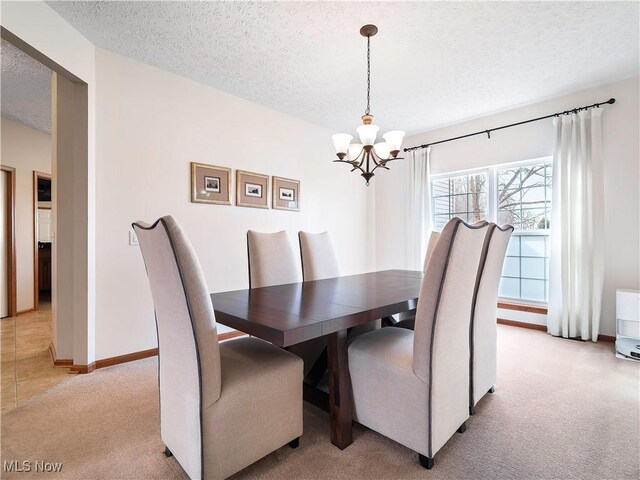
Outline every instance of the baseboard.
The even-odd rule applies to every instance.
[[[56,359],[55,354],[55,348],[51,344],[50,349],[54,365],[57,366],[65,366],[70,368],[70,372],[82,374],[89,373],[97,369],[113,366],[158,355],[158,348],[154,348],[122,355],[97,360],[88,365],[74,365],[72,360],[64,360]],[[228,332],[222,333],[218,335],[218,340],[222,341],[245,335],[245,333],[236,330]],[[69,362],[67,363],[58,363],[60,362]]]
[[[499,301],[497,304],[497,308],[511,310],[519,311],[543,315],[547,315],[548,311],[547,307],[542,306],[530,305],[514,303]]]
[[[158,355],[158,348],[153,348],[147,350],[135,352],[118,356],[103,359],[94,361],[96,370],[97,369],[138,360]]]
[[[36,311],[36,308],[30,308],[26,309],[19,311],[16,312],[16,316],[20,316],[26,314],[31,313]]]
[[[72,367],[73,365],[73,360],[71,359],[58,359],[56,353],[53,343],[52,342],[49,346],[49,351],[51,356],[52,362],[55,367]]]
[[[608,342],[611,343],[615,343],[617,337],[609,335],[604,335],[600,334],[599,336],[598,334],[598,341]]]
[[[498,318],[496,323],[500,324],[517,327],[530,329],[542,331],[546,332],[547,328],[545,325],[535,324],[504,319]],[[598,337],[598,341],[613,343],[617,340],[615,336],[599,334]]]
[[[72,365],[70,368],[70,373],[84,374],[93,372],[96,368],[96,362],[92,362],[91,364],[87,365]]]
[[[547,332],[547,328],[545,325],[529,323],[505,319],[498,318],[496,323],[500,324],[517,327],[530,329]]]

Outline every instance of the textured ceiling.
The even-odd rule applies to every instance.
[[[382,129],[399,128],[412,133],[578,89],[639,74],[639,2],[135,2],[53,1],[49,5],[99,47],[105,48],[336,130],[353,132],[365,107],[366,41],[358,32],[364,23],[378,24],[379,34],[372,39],[372,112]]]
[[[0,76],[1,112],[2,116],[19,122],[31,127],[47,133],[51,133],[51,70],[31,57],[2,39],[0,46],[0,58],[1,72]]]

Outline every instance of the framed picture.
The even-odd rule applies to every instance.
[[[272,195],[273,193],[272,206],[275,209],[279,209],[293,211],[300,211],[300,181],[296,180],[273,176]]]
[[[268,201],[269,176],[257,173],[240,170],[236,170],[236,206],[260,208],[269,208]]]
[[[205,181],[205,191],[210,192],[216,193],[220,193],[220,177],[214,177],[206,176],[204,177]]]
[[[195,203],[205,203],[227,205],[231,204],[231,197],[230,192],[231,184],[230,180],[231,172],[230,168],[213,165],[191,162],[191,201]]]

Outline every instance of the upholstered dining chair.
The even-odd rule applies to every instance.
[[[286,231],[271,233],[258,232],[250,230],[247,233],[249,276],[249,288],[256,288],[300,282],[300,273],[295,260],[294,253],[288,238]]]
[[[413,330],[415,323],[415,317],[416,311],[414,308],[413,310],[400,314],[400,320],[391,326],[402,328],[407,328]],[[431,231],[428,242],[426,252],[423,263],[423,274],[427,269],[427,264],[439,237],[440,233],[436,231]]]
[[[311,281],[337,277],[340,275],[337,258],[329,236],[328,232],[316,233],[312,233],[300,231],[298,234],[300,247],[303,277],[303,281]]]
[[[327,231],[318,234],[300,231],[299,238],[303,276],[304,282],[338,277],[340,274],[336,255]],[[349,339],[352,340],[357,336],[363,333],[380,328],[381,324],[381,318],[372,322],[354,327],[349,330]]]
[[[303,277],[303,281],[306,282],[338,277],[340,273],[336,254],[328,232],[314,233],[301,231],[297,234],[299,239]],[[326,348],[327,343],[325,338],[321,337],[300,345],[307,350],[303,356],[305,360],[305,382],[316,387],[327,373],[328,363]],[[382,320],[378,319],[367,324],[357,326],[349,329],[349,341],[353,341],[358,335],[380,328]],[[303,354],[295,349],[290,350],[299,355]]]
[[[134,223],[147,272],[155,310],[159,352],[160,432],[167,456],[174,456],[191,479],[228,477],[284,445],[296,446],[303,431],[302,404],[302,362],[298,357],[259,339],[244,337],[219,344],[214,312],[204,276],[194,250],[182,229],[171,216],[164,216],[151,225]]]
[[[383,328],[360,336],[349,345],[348,356],[353,396],[354,418],[362,424],[419,453],[420,464],[428,469],[432,468],[434,456],[456,431],[464,432],[468,417],[470,344],[469,331],[473,297],[484,242],[489,230],[489,225],[471,226],[454,217],[443,229],[431,255],[422,285],[418,302],[415,331],[401,328]]]
[[[299,282],[301,277],[299,268],[295,260],[294,253],[286,231],[271,233],[258,232],[249,230],[247,234],[248,255],[250,288],[257,288]],[[323,337],[314,339],[287,347],[288,351],[300,357],[304,362],[304,377],[307,381],[314,366],[323,353],[326,343]]]
[[[497,306],[498,290],[506,252],[513,229],[511,225],[499,226],[492,224],[488,246],[484,258],[480,280],[476,295],[475,305],[471,323],[471,350],[469,403],[470,415],[474,414],[476,405],[487,392],[493,393],[496,381],[497,361]]]

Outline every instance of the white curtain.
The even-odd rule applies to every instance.
[[[431,148],[414,150],[410,153],[408,173],[408,196],[407,221],[408,229],[407,246],[408,268],[421,271],[423,267],[423,263],[429,237],[432,227],[431,196],[430,167],[430,156]]]
[[[601,120],[602,110],[598,108],[554,119],[555,139],[553,163],[550,270],[548,317],[548,332],[553,335],[597,341],[600,321],[604,271],[603,252],[603,181]]]

